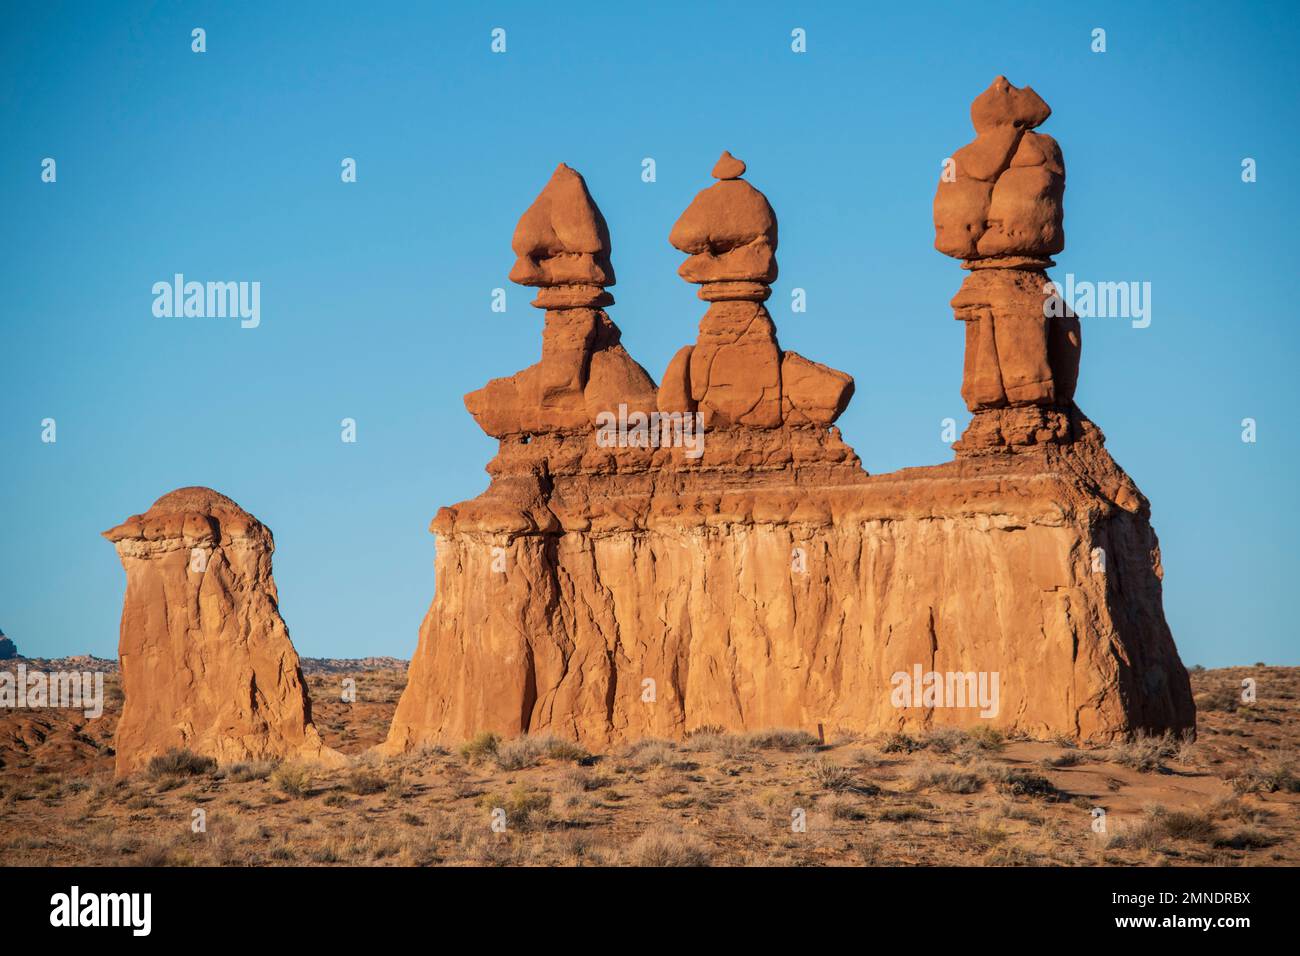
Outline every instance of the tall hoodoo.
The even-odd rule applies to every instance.
[[[747,166],[725,151],[712,171],[717,183],[700,192],[675,224],[668,237],[672,245],[689,256],[678,271],[685,281],[700,285],[699,298],[711,304],[701,322],[698,342],[679,351],[667,369],[660,397],[660,411],[700,409],[707,427],[747,426],[774,429],[784,424],[829,426],[843,412],[854,392],[852,377],[780,348],[774,323],[762,303],[771,295],[770,283],[776,279],[777,220],[765,196],[742,178]]]
[[[957,449],[964,454],[1072,438],[1071,414],[1080,358],[1080,323],[1052,298],[1046,269],[1055,264],[1050,257],[1064,249],[1063,206],[1065,171],[1060,148],[1052,137],[1034,131],[1052,111],[1029,86],[1019,90],[1000,75],[970,107],[976,138],[955,153],[938,186],[934,203],[935,247],[972,271],[951,303],[957,319],[966,322],[966,348],[961,395],[975,418]]]
[[[608,229],[579,172],[561,163],[537,198],[519,220],[511,245],[518,258],[508,278],[517,283],[541,290],[531,304],[545,311],[541,361],[509,378],[497,379],[465,397],[467,408],[487,433],[501,439],[518,438],[540,432],[589,431],[596,415],[622,401],[641,411],[655,408],[655,387],[651,378],[620,344],[621,332],[602,309],[615,301],[606,288],[615,282]]]
[[[151,758],[173,748],[186,748],[224,763],[279,758],[304,759],[339,765],[344,758],[323,744],[311,719],[311,703],[297,656],[280,613],[270,561],[274,546],[271,531],[229,498],[205,487],[186,487],[160,497],[149,509],[102,534],[115,545],[128,578],[118,648],[125,702],[114,740],[118,775],[140,770]]]

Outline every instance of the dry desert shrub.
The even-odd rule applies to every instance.
[[[981,771],[998,792],[1006,796],[1031,796],[1055,799],[1060,798],[1060,792],[1045,777],[1024,769],[994,764],[985,763],[981,765]]]
[[[625,854],[626,862],[631,865],[645,867],[701,867],[710,865],[712,853],[708,845],[696,837],[677,830],[659,826],[645,831],[628,847]]]
[[[579,762],[589,759],[590,754],[576,743],[549,735],[536,737],[524,735],[498,745],[494,754],[496,764],[501,770],[515,771],[533,767],[548,759],[560,761]]]
[[[923,749],[925,744],[905,733],[899,732],[887,735],[881,743],[880,747],[881,753],[913,753]]]
[[[587,793],[604,789],[610,786],[614,779],[608,775],[589,769],[575,767],[564,772],[559,779],[560,785],[562,789]]]
[[[714,752],[730,758],[738,757],[750,752],[754,749],[745,736],[726,732],[722,728],[710,725],[689,732],[683,744],[683,749],[691,752],[700,753]]]
[[[854,782],[854,775],[849,769],[824,758],[820,758],[810,764],[811,775],[814,783],[820,789],[836,792],[840,792],[850,789]]]
[[[1006,744],[1006,736],[1000,731],[986,724],[980,724],[966,733],[966,746],[962,749],[969,751],[1000,752]]]
[[[818,809],[829,814],[834,820],[861,821],[868,819],[868,814],[860,802],[846,793],[836,792],[818,800],[817,805]]]
[[[1005,867],[1016,866],[1033,866],[1038,862],[1034,856],[1029,850],[1014,844],[1002,844],[991,849],[983,856],[982,861],[984,865]]]
[[[1164,760],[1175,757],[1182,742],[1169,731],[1157,737],[1140,732],[1131,739],[1112,746],[1105,752],[1108,759],[1125,767],[1144,773],[1162,772],[1166,769]]]
[[[967,732],[954,728],[942,728],[928,731],[923,740],[921,746],[936,753],[947,754],[957,752],[968,739]]]
[[[655,798],[660,799],[676,794],[685,794],[690,792],[690,784],[686,777],[679,772],[671,771],[666,771],[652,778],[645,784],[647,792]]]
[[[199,755],[185,748],[172,748],[165,753],[151,758],[147,766],[147,775],[155,780],[172,777],[184,777],[204,775],[215,771],[217,766],[216,760],[210,757]]]
[[[271,774],[270,783],[273,788],[288,797],[297,799],[304,797],[310,792],[312,784],[312,776],[308,767],[301,764],[283,763]]]
[[[265,780],[269,778],[274,771],[276,764],[270,761],[257,761],[255,762],[242,762],[231,765],[224,771],[226,779],[238,783]]]
[[[381,775],[365,766],[354,768],[350,773],[346,785],[348,790],[355,795],[364,796],[376,794],[386,789],[387,783]]]
[[[940,792],[958,794],[970,794],[979,791],[984,785],[984,778],[977,770],[946,767],[932,764],[919,766],[912,769],[911,774],[913,790],[935,790]]]
[[[630,769],[642,771],[652,768],[663,767],[682,770],[691,769],[693,765],[682,759],[676,745],[670,741],[654,738],[645,738],[629,745],[620,753]]]
[[[903,804],[888,807],[881,811],[880,819],[885,822],[907,822],[925,819],[925,815],[922,808],[914,805]]]
[[[872,769],[880,767],[885,761],[881,754],[868,748],[859,748],[849,753],[849,761],[856,767],[860,769]]]
[[[825,758],[817,758],[808,764],[813,782],[819,789],[835,792],[845,792],[850,791],[862,795],[875,795],[881,792],[879,786],[858,780],[853,770]]]
[[[1212,843],[1218,839],[1219,835],[1218,829],[1211,815],[1204,811],[1183,811],[1169,810],[1159,816],[1166,834],[1173,839]]]
[[[1040,763],[1041,767],[1046,770],[1057,769],[1075,766],[1088,760],[1088,756],[1076,748],[1065,750],[1059,754],[1044,758]]]
[[[495,756],[501,743],[501,737],[497,734],[483,730],[477,734],[470,740],[461,745],[458,751],[461,757],[471,764],[477,763]]]
[[[1300,792],[1300,781],[1289,762],[1283,761],[1249,769],[1243,774],[1230,778],[1229,783],[1238,794],[1287,792],[1291,793]]]
[[[553,796],[548,792],[521,784],[516,785],[508,794],[486,794],[479,799],[479,806],[491,812],[500,809],[505,811],[505,824],[508,829],[529,830],[540,828],[548,824],[552,819],[550,811]]]
[[[1221,838],[1212,813],[1203,810],[1195,811],[1172,810],[1160,805],[1148,807],[1142,819],[1119,830],[1108,841],[1107,846],[1112,848],[1165,851],[1166,840],[1179,840],[1219,846]]]
[[[1231,686],[1217,686],[1194,695],[1194,702],[1198,712],[1218,712],[1230,714],[1235,712],[1241,703],[1240,690]]]
[[[744,738],[746,744],[754,749],[790,751],[806,750],[819,747],[819,739],[806,731],[778,728],[747,733]]]
[[[1256,827],[1247,827],[1239,828],[1229,835],[1217,837],[1212,844],[1217,848],[1222,848],[1244,850],[1265,848],[1275,845],[1278,841],[1266,834]]]

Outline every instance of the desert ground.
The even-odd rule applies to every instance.
[[[221,766],[183,751],[155,760],[146,773],[114,780],[112,738],[122,700],[115,673],[107,674],[106,712],[96,721],[69,710],[10,709],[0,712],[0,857],[4,865],[673,865],[1180,865],[1295,865],[1300,862],[1300,782],[1297,753],[1300,668],[1256,667],[1192,671],[1200,724],[1198,740],[1146,739],[1106,748],[1006,738],[990,730],[867,737],[826,730],[823,741],[799,728],[736,735],[705,727],[682,741],[643,740],[595,755],[555,738],[498,739],[488,733],[446,748],[430,748],[398,758],[379,758],[370,749],[383,739],[407,675],[400,661],[305,661],[317,725],[328,744],[351,756],[351,766],[331,772],[288,763]],[[1241,703],[1241,681],[1257,681],[1257,701]],[[345,677],[356,679],[356,703],[340,700]],[[1094,829],[1097,807],[1104,809],[1104,833]]]

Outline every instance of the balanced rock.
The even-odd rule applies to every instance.
[[[465,405],[485,432],[497,438],[517,438],[543,432],[589,429],[595,415],[617,406],[620,395],[637,410],[648,411],[656,408],[655,383],[620,344],[620,332],[602,308],[615,300],[603,287],[614,284],[609,230],[580,173],[561,163],[543,190],[518,221],[511,246],[518,258],[508,278],[517,283],[541,289],[531,305],[545,310],[541,362],[507,378],[496,379],[465,397]]]
[[[1051,137],[1031,131],[1050,116],[1050,108],[1031,88],[1017,89],[1001,75],[972,103],[971,116],[976,133],[976,140],[952,154],[952,165],[940,182],[934,202],[935,248],[947,255],[968,260],[1013,256],[1046,259],[1064,248],[1062,199],[1065,171],[1059,147]]]
[[[707,301],[747,300],[762,301],[770,295],[769,285],[778,277],[775,253],[777,242],[777,219],[764,195],[740,177],[746,168],[744,163],[725,151],[712,172],[720,181],[699,193],[671,229],[669,240],[672,245],[690,256],[679,269],[679,275],[688,282],[701,285],[699,297]]]
[[[953,165],[941,178],[933,205],[937,250],[963,260],[970,273],[951,303],[957,319],[965,323],[966,341],[962,397],[976,417],[965,439],[956,445],[960,454],[1019,447],[1024,443],[1067,441],[1081,347],[1081,331],[1077,318],[1062,304],[1046,274],[1052,255],[1064,248],[1063,218],[1064,162],[1054,139],[1033,131],[1052,111],[1031,88],[1018,89],[1001,76],[972,103],[971,116],[977,138],[953,154]],[[1045,427],[1025,429],[1026,416],[1006,410],[1033,405],[1046,410],[1027,417],[1046,421]]]
[[[853,393],[852,377],[796,356],[788,364],[778,342],[776,327],[762,302],[770,296],[770,283],[776,279],[777,219],[765,196],[741,178],[746,164],[725,151],[712,172],[721,181],[699,193],[670,231],[669,242],[690,256],[678,271],[686,281],[702,285],[698,296],[712,303],[701,322],[698,341],[689,353],[679,352],[666,376],[682,377],[689,385],[689,410],[699,410],[708,428],[744,427],[777,428],[784,425],[827,427],[842,413]],[[782,375],[788,367],[795,376],[792,394],[786,394]],[[668,410],[661,398],[660,411]]]
[[[609,259],[610,247],[608,228],[603,217],[588,193],[584,180],[576,171],[561,163],[539,195],[518,222],[511,246],[519,258],[509,276],[511,281],[527,286],[541,287],[542,291],[533,304],[540,308],[566,308],[597,307],[613,303],[613,297],[603,289],[614,284],[614,272]]]
[[[223,763],[284,758],[341,764],[344,758],[323,744],[311,718],[311,703],[297,656],[280,613],[271,564],[274,547],[271,531],[227,497],[207,488],[187,486],[160,497],[150,509],[103,533],[115,545],[128,578],[120,631],[119,658],[125,699],[115,738],[116,772],[121,775],[141,769],[151,758],[172,748],[185,748]]]

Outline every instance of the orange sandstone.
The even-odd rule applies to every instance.
[[[737,731],[777,726],[865,732],[985,725],[1013,732],[1099,742],[1138,731],[1191,730],[1196,722],[1190,687],[1161,609],[1161,559],[1146,500],[1106,451],[1101,432],[1072,402],[1079,355],[1077,323],[1044,321],[1040,296],[1045,256],[1059,248],[1059,194],[1011,179],[1002,207],[994,197],[1009,170],[1028,169],[1064,176],[1055,145],[1025,137],[1049,112],[1040,99],[999,79],[971,110],[977,133],[968,193],[951,207],[965,216],[952,231],[948,206],[935,202],[944,237],[977,228],[951,250],[975,266],[953,305],[969,332],[963,396],[977,413],[950,463],[870,477],[833,424],[853,395],[852,377],[781,348],[763,301],[776,272],[777,222],[764,196],[743,180],[744,164],[724,153],[713,173],[720,181],[699,194],[671,231],[670,241],[690,257],[680,272],[710,303],[695,343],[677,350],[657,388],[620,357],[597,358],[617,336],[604,313],[573,315],[562,336],[548,313],[541,365],[469,395],[466,403],[485,430],[501,439],[483,495],[439,511],[430,526],[437,543],[436,589],[384,749],[397,753],[425,743],[454,743],[481,731],[558,734],[597,747],[649,735],[677,737],[706,725]],[[899,678],[920,672],[997,679],[997,705],[897,695]],[[625,423],[649,442],[603,443],[596,415],[618,402],[645,416]],[[705,423],[702,446],[676,440],[668,423],[697,420]],[[537,226],[541,254],[571,254],[548,237],[561,228]],[[564,211],[563,221],[604,222],[586,208]],[[980,258],[979,242],[991,234],[999,255]],[[580,254],[600,256],[587,231]],[[989,210],[1011,210],[995,224]],[[591,202],[572,188],[572,203]]]
[[[173,748],[186,748],[224,763],[283,758],[341,764],[344,758],[324,745],[311,719],[311,704],[297,656],[280,613],[271,564],[274,543],[270,530],[230,499],[208,488],[184,487],[161,497],[150,509],[103,533],[115,545],[128,578],[118,647],[124,702],[115,740],[116,770],[120,776],[143,768],[151,758]]]

